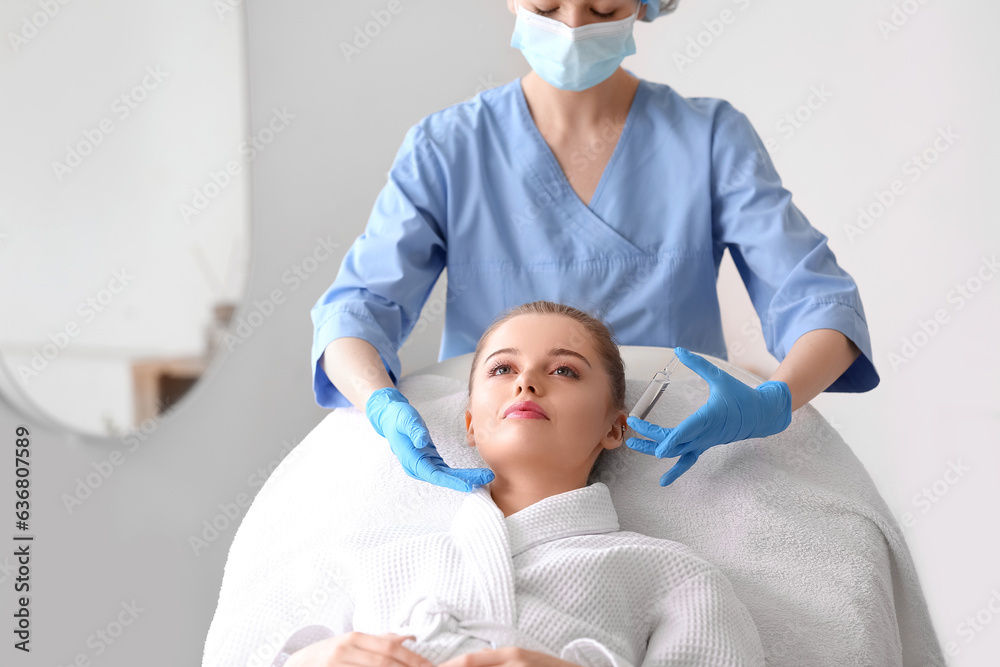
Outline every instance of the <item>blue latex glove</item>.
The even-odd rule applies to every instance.
[[[492,481],[495,476],[489,468],[452,469],[443,461],[433,443],[425,423],[418,412],[396,388],[390,387],[374,391],[366,403],[365,413],[377,433],[387,439],[392,451],[400,461],[407,474],[413,478],[459,491],[472,491],[474,485],[484,485]]]
[[[703,378],[709,384],[710,394],[707,402],[673,429],[661,427],[633,416],[627,417],[627,422],[633,430],[651,440],[630,437],[625,444],[635,450],[661,458],[679,456],[677,463],[661,477],[660,486],[667,486],[689,469],[706,450],[713,446],[751,438],[765,437],[783,431],[791,422],[791,393],[786,383],[779,381],[769,381],[752,388],[733,377],[702,357],[681,347],[676,347],[675,352],[679,360]]]

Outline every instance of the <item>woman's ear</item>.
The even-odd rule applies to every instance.
[[[472,426],[472,415],[470,411],[466,409],[465,413],[466,433],[466,440],[467,444],[471,447],[475,447],[474,430]]]
[[[607,443],[605,449],[615,449],[625,443],[626,433],[628,429],[627,420],[627,414],[623,412],[619,412],[613,422],[605,439]]]

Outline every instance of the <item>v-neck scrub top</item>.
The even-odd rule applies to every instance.
[[[445,318],[439,361],[473,351],[485,328],[506,309],[539,299],[571,305],[607,322],[620,345],[679,346],[728,360],[716,284],[723,252],[729,249],[761,322],[766,348],[780,361],[803,333],[823,327],[840,331],[858,346],[862,354],[826,391],[863,392],[878,385],[864,311],[856,282],[838,265],[825,235],[813,228],[784,188],[762,141],[746,116],[723,99],[703,97],[685,98],[669,86],[640,79],[620,137],[589,205],[576,194],[530,114],[519,78],[425,117],[407,131],[363,232],[349,248],[334,282],[312,308],[314,391],[318,405],[331,408],[351,405],[323,371],[319,361],[328,344],[339,337],[358,337],[374,345],[394,383],[402,371],[398,351],[413,330],[440,272],[447,267]],[[571,158],[570,171],[589,155],[583,150]]]

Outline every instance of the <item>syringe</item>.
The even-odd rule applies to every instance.
[[[670,376],[673,369],[679,361],[675,353],[672,360],[665,366],[663,370],[657,372],[645,389],[630,414],[644,420],[666,389],[670,382]]]

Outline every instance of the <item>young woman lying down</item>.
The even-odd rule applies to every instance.
[[[574,308],[540,300],[517,307],[496,320],[481,337],[473,358],[465,417],[466,439],[495,474],[493,481],[468,493],[447,531],[415,535],[380,527],[355,533],[351,580],[324,618],[339,619],[335,627],[313,624],[294,633],[274,664],[289,667],[347,666],[370,667],[564,667],[741,666],[764,665],[763,649],[752,618],[721,571],[682,544],[621,530],[607,485],[588,482],[600,454],[623,445],[626,423],[624,366],[612,334],[602,322]]]

